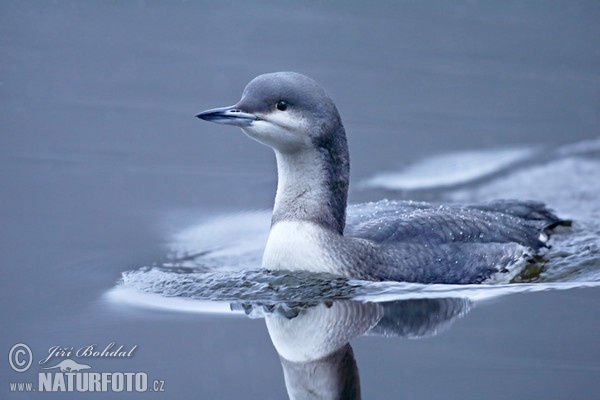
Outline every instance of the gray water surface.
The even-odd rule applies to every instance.
[[[337,102],[348,134],[352,163],[350,202],[374,201],[383,198],[471,202],[504,196],[542,199],[563,216],[574,219],[573,233],[561,232],[555,237],[558,269],[547,270],[547,281],[577,284],[565,290],[513,291],[479,302],[438,335],[417,340],[377,335],[361,336],[351,340],[359,370],[363,399],[592,398],[600,389],[599,290],[597,286],[600,182],[597,143],[600,128],[600,8],[596,2],[412,2],[350,3],[140,2],[2,1],[0,13],[0,249],[5,258],[0,293],[2,308],[0,398],[92,398],[91,393],[11,393],[9,382],[37,382],[49,349],[119,346],[134,350],[131,357],[70,357],[98,372],[145,371],[149,379],[164,382],[164,392],[105,394],[110,398],[239,398],[278,399],[287,397],[282,368],[263,320],[233,313],[198,311],[193,299],[189,311],[165,301],[163,310],[106,299],[127,271],[164,263],[179,250],[172,245],[208,222],[230,218],[208,237],[216,240],[239,226],[259,229],[272,204],[276,184],[275,165],[272,153],[232,128],[203,124],[192,117],[201,110],[236,103],[245,84],[258,73],[293,69],[319,80]],[[423,187],[365,185],[370,179],[391,173],[406,178],[411,165],[448,174],[439,163],[445,156],[470,151],[498,154],[512,148],[529,155],[473,179],[473,171]],[[226,268],[228,262],[257,254],[258,236],[254,242],[236,241],[210,265]],[[16,343],[28,344],[33,354],[32,368],[19,374],[8,364],[7,354]],[[402,288],[379,289],[395,299]],[[574,274],[551,274],[566,269]],[[206,249],[194,241],[191,248]]]

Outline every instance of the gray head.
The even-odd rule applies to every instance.
[[[247,85],[239,102],[233,106],[214,109],[202,112],[196,116],[207,121],[238,126],[249,136],[260,142],[273,148],[277,154],[280,180],[273,222],[283,219],[309,219],[341,233],[345,222],[345,212],[348,186],[349,164],[345,132],[337,108],[325,90],[313,80],[301,74],[293,72],[277,72],[258,76]],[[306,196],[310,192],[315,196]]]
[[[312,147],[325,136],[332,131],[332,124],[341,124],[339,114],[332,100],[322,87],[313,80],[301,74],[293,72],[277,72],[258,76],[249,83],[244,90],[240,101],[235,106],[213,109],[201,113],[196,116],[208,121],[233,125],[241,127],[246,134],[264,144],[284,153],[293,152],[309,146]]]

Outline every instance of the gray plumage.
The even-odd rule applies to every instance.
[[[337,109],[330,97],[314,80],[291,71],[260,75],[247,85],[239,102],[234,106],[205,111],[197,115],[200,119],[239,126],[247,135],[273,148],[276,155],[279,179],[272,220],[272,228],[264,259],[270,268],[299,269],[305,258],[313,258],[324,265],[309,265],[310,270],[332,271],[346,276],[374,280],[391,280],[430,283],[480,283],[501,274],[514,276],[516,268],[521,267],[546,244],[548,230],[562,221],[541,203],[504,200],[469,206],[440,205],[418,202],[385,201],[346,207],[349,177],[349,159],[345,131]],[[311,227],[313,238],[297,238],[307,231],[301,227]],[[287,228],[285,238],[275,227]],[[306,243],[306,250],[298,248]]]

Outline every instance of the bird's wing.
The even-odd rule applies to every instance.
[[[435,205],[428,203],[382,201],[356,207],[349,207],[345,235],[374,241],[381,244],[402,243],[412,243],[426,245],[434,245],[454,243],[515,243],[535,249],[542,247],[547,239],[546,228],[554,226],[560,220],[541,203],[510,201],[501,201],[469,206],[447,205]]]
[[[428,203],[384,201],[349,207],[345,235],[351,237],[375,243],[378,262],[372,275],[384,280],[394,280],[427,283],[478,283],[493,280],[497,273],[502,275],[504,281],[512,279],[548,240],[547,230],[562,222],[541,203],[514,201],[510,200],[468,206],[448,205],[436,205]]]

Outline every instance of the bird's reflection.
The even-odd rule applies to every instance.
[[[279,355],[283,369],[288,394],[291,399],[360,399],[360,382],[357,364],[349,341],[361,335],[395,336],[413,338],[432,336],[449,326],[452,321],[468,312],[471,304],[470,300],[458,298],[444,298],[442,299],[418,299],[397,301],[385,303],[366,303],[350,300],[341,300],[306,303],[252,304],[242,304],[235,307],[243,308],[246,313],[253,316],[264,316],[271,340]]]

